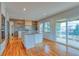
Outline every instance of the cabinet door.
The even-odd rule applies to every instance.
[[[34,35],[25,35],[24,38],[24,44],[27,49],[32,48],[35,46],[35,42]]]
[[[40,33],[36,34],[35,35],[35,43],[38,44],[43,42],[43,34],[38,34]]]

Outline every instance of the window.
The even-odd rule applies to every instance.
[[[41,23],[39,27],[40,34],[41,33],[43,33],[43,23]]]
[[[60,23],[60,21],[56,23],[56,41],[66,44],[66,21],[61,21]]]
[[[76,20],[72,21],[68,21],[68,29],[67,27],[68,31],[68,45],[70,45],[74,47],[79,48],[79,20]],[[71,42],[72,42],[72,43],[71,44]]]
[[[44,32],[50,32],[50,22],[45,22],[44,25]]]
[[[57,21],[56,24],[56,41],[64,44],[68,45],[68,47],[66,47],[68,50],[69,53],[71,50],[69,50],[70,47],[73,47],[71,48],[76,50],[79,49],[79,20],[77,19],[78,20],[71,18],[73,19],[67,20],[69,19],[62,21],[64,20],[60,21]],[[74,50],[73,52],[75,53]]]

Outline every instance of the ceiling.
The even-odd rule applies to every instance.
[[[10,18],[23,19],[37,20],[39,20],[46,17],[47,16],[53,15],[60,12],[70,9],[78,5],[79,5],[79,3],[75,2],[7,2],[6,4],[7,6],[7,10],[9,14]],[[23,8],[26,8],[26,11],[23,10]]]

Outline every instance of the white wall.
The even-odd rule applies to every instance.
[[[1,2],[0,4],[0,30],[1,28]],[[0,34],[0,38],[1,40],[1,36]],[[1,30],[0,33],[1,35]]]
[[[55,29],[56,25],[56,20],[59,20],[63,18],[67,18],[68,21],[71,17],[75,17],[79,16],[79,6],[78,6],[76,7],[75,7],[69,10],[62,12],[58,13],[60,14],[52,15],[51,17],[41,20],[40,19],[40,23],[43,23],[49,21],[51,25],[51,32],[49,33],[43,33],[45,39],[46,38],[47,38],[51,40],[55,40],[56,38],[56,27]],[[52,12],[53,12],[53,11],[52,10]]]
[[[44,38],[55,39],[55,20],[52,19],[54,18],[48,18],[50,19],[46,19],[41,21],[40,22],[44,23],[49,21],[50,23],[51,28],[51,32],[49,33],[45,33],[44,31],[43,36]],[[53,21],[52,22],[52,20],[53,20]]]
[[[2,53],[5,47],[7,40],[8,36],[7,35],[7,28],[8,30],[7,23],[8,19],[9,21],[9,17],[6,7],[7,9],[6,4],[5,2],[1,2],[1,14],[3,14],[5,18],[5,38],[4,42],[0,44],[0,53]]]
[[[10,30],[9,31],[10,37],[12,37],[12,33],[14,33],[14,22],[12,21],[9,22],[10,25],[9,26]]]
[[[0,16],[1,14],[1,1],[0,3]]]

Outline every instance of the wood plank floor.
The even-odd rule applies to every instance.
[[[17,37],[13,37],[12,40],[11,38],[7,45],[5,49],[2,54],[2,56],[55,56],[59,55],[59,51],[57,49],[56,43],[52,41],[46,40],[45,40],[41,43],[37,44],[34,48],[29,49],[25,48],[23,43],[20,38],[19,40]]]
[[[24,46],[22,41],[20,41],[22,40],[17,38],[17,37],[15,37],[11,39],[8,43],[2,55],[5,56],[24,56],[28,55],[26,52],[26,48]]]

